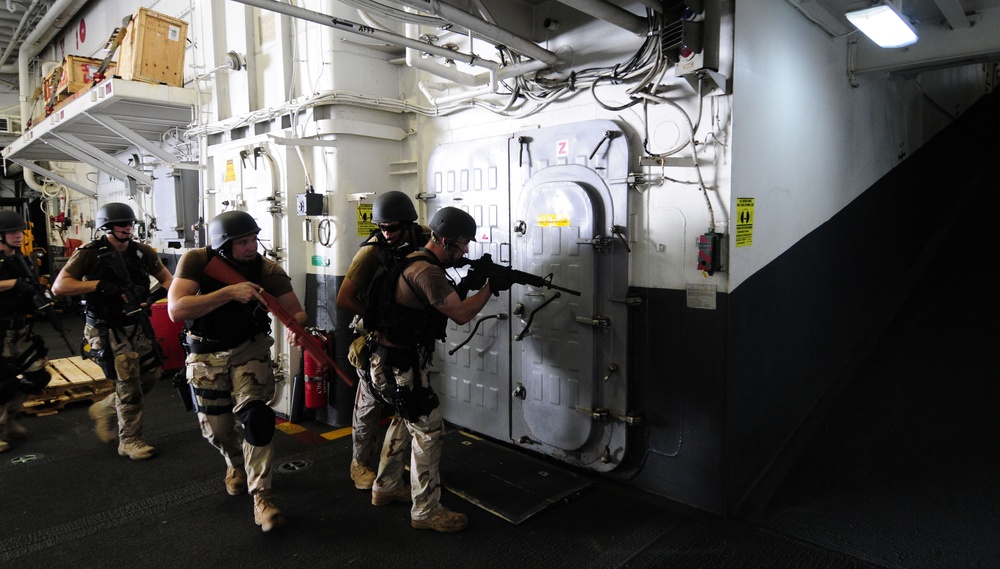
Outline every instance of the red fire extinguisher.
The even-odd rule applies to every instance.
[[[323,369],[322,364],[307,351],[303,352],[303,363],[305,379],[305,407],[309,409],[316,409],[325,407],[328,402],[328,393],[327,370]],[[332,334],[328,334],[317,331],[312,333],[320,339],[328,353],[332,355]]]

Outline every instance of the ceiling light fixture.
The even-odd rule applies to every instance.
[[[916,42],[918,38],[915,30],[906,17],[902,15],[900,6],[901,2],[894,2],[890,0],[880,0],[877,4],[871,7],[845,13],[847,19],[880,47],[889,48],[905,47]]]

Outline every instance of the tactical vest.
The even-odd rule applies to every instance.
[[[241,303],[237,301],[232,301],[189,323],[188,330],[195,335],[218,344],[225,349],[235,347],[256,335],[271,333],[271,319],[266,308],[256,302]],[[232,267],[251,283],[261,284],[263,271],[263,258],[258,254],[253,262],[242,264],[231,263]],[[199,280],[201,294],[208,294],[224,288],[226,284],[202,274]],[[208,248],[209,262],[217,253]]]
[[[8,320],[22,318],[34,312],[33,294],[29,292],[21,292],[11,289],[0,294],[0,319]],[[0,280],[16,279],[24,276],[16,266],[16,261],[0,252]]]
[[[368,289],[364,317],[366,327],[377,331],[390,342],[402,346],[414,346],[432,348],[437,340],[445,340],[448,317],[429,304],[419,309],[403,305],[396,301],[396,291],[400,278],[408,286],[415,296],[420,297],[404,275],[406,268],[417,262],[424,261],[437,266],[441,266],[434,255],[421,248],[422,255],[401,258],[392,251],[383,251],[380,256],[382,263]]]
[[[94,292],[84,295],[88,317],[116,324],[134,324],[135,317],[126,317],[123,313],[125,303],[119,295],[101,295]],[[133,290],[138,297],[144,299],[150,294],[150,276],[140,256],[140,252],[137,243],[130,240],[126,249],[121,255]],[[99,258],[95,273],[86,275],[89,280],[106,280],[124,288],[129,285],[115,274],[108,261]],[[98,256],[115,250],[104,236],[78,248],[84,250],[96,249]]]

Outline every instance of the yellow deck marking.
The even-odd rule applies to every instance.
[[[306,428],[296,424],[288,422],[277,424],[276,428],[287,434],[291,435],[295,434],[300,433],[307,430]]]
[[[349,427],[338,429],[324,433],[321,433],[320,436],[328,440],[333,440],[347,436],[351,436],[353,429]]]

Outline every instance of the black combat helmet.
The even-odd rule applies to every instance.
[[[397,221],[413,222],[417,220],[417,214],[413,204],[408,195],[400,191],[388,191],[377,196],[373,203],[372,212],[372,220],[375,224]]]
[[[210,247],[218,252],[229,241],[250,235],[259,233],[261,229],[249,213],[242,211],[233,210],[219,214],[210,221],[208,229]]]
[[[26,224],[22,216],[18,212],[11,210],[0,210],[0,233],[4,233],[14,231],[22,231],[26,228]]]
[[[472,241],[476,239],[477,227],[475,219],[468,213],[458,208],[449,206],[441,209],[435,213],[429,224],[431,230],[436,234],[449,239],[453,239],[459,237],[465,237]]]
[[[110,230],[114,224],[123,225],[129,222],[134,222],[138,221],[132,208],[126,204],[114,202],[103,205],[99,208],[96,215],[96,225],[98,229],[106,229]]]

